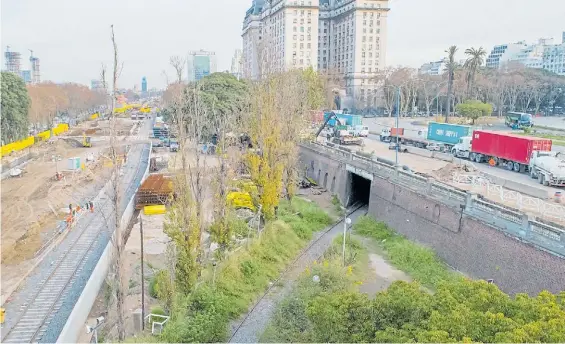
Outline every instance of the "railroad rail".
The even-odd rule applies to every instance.
[[[302,258],[310,253],[309,251],[318,243],[324,239],[334,228],[341,225],[344,219],[340,218],[329,227],[322,232],[320,236],[310,242],[290,264],[286,268],[272,284],[267,289],[255,303],[242,320],[241,320],[233,331],[228,342],[228,344],[232,342],[255,309],[274,287],[278,285],[279,280],[285,276],[300,260]],[[346,218],[358,212],[364,212],[366,216],[368,205],[358,202],[349,207],[346,212]],[[317,260],[321,257],[326,250],[325,248],[320,252],[314,252]]]
[[[27,295],[25,302],[20,305],[19,311],[13,306],[12,314],[17,314],[17,321],[11,321],[12,326],[4,330],[2,343],[29,343],[40,342],[48,330],[51,322],[58,314],[66,301],[67,297],[92,255],[94,246],[107,243],[115,227],[111,198],[108,194],[108,190],[104,188],[96,202],[95,214],[86,214],[87,221],[79,222],[73,231],[81,231],[64,244],[68,249],[61,252],[50,262],[49,271],[33,288]],[[147,165],[148,161],[144,158],[144,154],[149,155],[149,145],[137,145],[131,149],[137,151],[141,159],[131,159],[138,162],[135,166],[127,166],[127,171],[122,177],[121,184],[129,182],[123,193],[124,197],[119,207],[120,214],[124,211],[127,199],[133,197],[133,193],[139,184],[137,178],[143,165]]]

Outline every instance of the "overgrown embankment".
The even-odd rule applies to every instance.
[[[313,203],[299,198],[293,198],[292,203],[282,201],[278,211],[278,219],[267,224],[260,236],[255,233],[250,244],[240,248],[219,264],[214,278],[213,267],[209,267],[203,274],[203,281],[190,295],[176,295],[171,306],[171,318],[161,337],[142,338],[143,341],[154,340],[169,342],[223,342],[227,340],[229,322],[248,310],[248,308],[269,286],[306,245],[314,233],[324,228],[332,222],[330,216]]]
[[[262,337],[262,341],[273,342],[532,342],[563,342],[565,338],[565,292],[559,295],[543,292],[536,297],[519,294],[512,298],[498,289],[494,284],[466,279],[451,270],[437,258],[433,251],[408,241],[382,224],[366,217],[359,220],[354,227],[357,234],[373,239],[393,265],[409,273],[416,282],[395,282],[385,291],[378,293],[372,301],[369,296],[358,291],[360,267],[364,264],[364,250],[354,241],[348,242],[348,266],[344,268],[341,262],[341,242],[336,242],[322,263],[314,265],[311,270],[305,272],[291,295],[281,302],[269,327]]]

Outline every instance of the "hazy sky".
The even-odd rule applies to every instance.
[[[24,69],[28,69],[29,48],[41,59],[42,80],[69,81],[90,84],[90,80],[99,77],[101,63],[111,66],[112,50],[110,39],[110,24],[114,24],[121,59],[125,65],[118,86],[129,88],[140,84],[142,76],[146,76],[150,87],[163,87],[165,83],[164,69],[172,79],[173,71],[168,62],[170,55],[184,55],[190,50],[204,49],[217,52],[218,70],[229,70],[234,50],[241,47],[241,28],[244,15],[252,0],[1,0],[1,38],[2,52],[8,44],[13,51],[19,51],[25,59]],[[493,45],[524,40],[532,42],[541,37],[553,37],[558,43],[565,28],[565,0],[390,0],[387,65],[401,64],[419,67],[422,63],[443,58],[445,49],[452,44],[460,46],[460,60],[464,57],[462,51],[469,46],[484,46],[489,52]]]

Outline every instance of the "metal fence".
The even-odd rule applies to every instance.
[[[555,225],[551,225],[532,219],[518,209],[503,206],[478,198],[474,193],[445,184],[433,179],[420,176],[411,172],[404,171],[397,166],[389,165],[376,161],[376,157],[370,158],[315,142],[302,143],[302,147],[312,150],[317,153],[350,165],[382,178],[386,179],[393,183],[410,189],[416,192],[433,198],[448,205],[461,207],[466,215],[476,218],[495,227],[516,238],[534,245],[541,249],[560,256],[565,257],[565,228]],[[519,202],[523,210],[528,206],[545,207],[542,205],[533,205],[533,200],[522,198]],[[560,213],[555,215],[565,215],[557,209],[545,206],[546,214]],[[475,183],[488,185],[484,180],[476,179]],[[494,188],[491,192],[496,192]]]
[[[511,205],[521,211],[527,211],[550,221],[565,222],[565,207],[558,204],[548,202],[542,199],[528,196],[516,191],[507,189],[497,184],[491,183],[489,179],[478,175],[455,173],[452,182],[471,186],[471,190],[482,190],[489,196]]]

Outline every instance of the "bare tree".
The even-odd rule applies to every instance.
[[[113,63],[112,86],[111,96],[112,100],[111,104],[110,131],[110,155],[112,162],[113,170],[111,180],[111,193],[110,198],[112,202],[113,214],[113,221],[115,229],[113,235],[111,236],[115,252],[113,270],[115,277],[113,280],[113,293],[115,298],[117,317],[116,322],[119,341],[124,341],[126,336],[124,306],[125,299],[124,284],[124,274],[122,258],[125,244],[124,246],[120,217],[120,211],[119,206],[121,202],[122,194],[120,179],[120,172],[122,160],[118,151],[116,130],[118,118],[114,115],[114,111],[116,100],[116,94],[118,78],[121,70],[119,66],[118,53],[118,47],[115,37],[113,24],[111,27],[111,38],[114,54]]]
[[[175,70],[176,75],[177,79],[177,83],[182,83],[184,70],[186,65],[186,58],[183,58],[177,55],[178,56],[171,56],[169,61],[171,65]]]
[[[438,99],[446,82],[442,81],[441,77],[428,75],[424,75],[420,77],[419,85],[421,90],[420,91],[428,116],[430,113],[430,108],[433,103]]]

